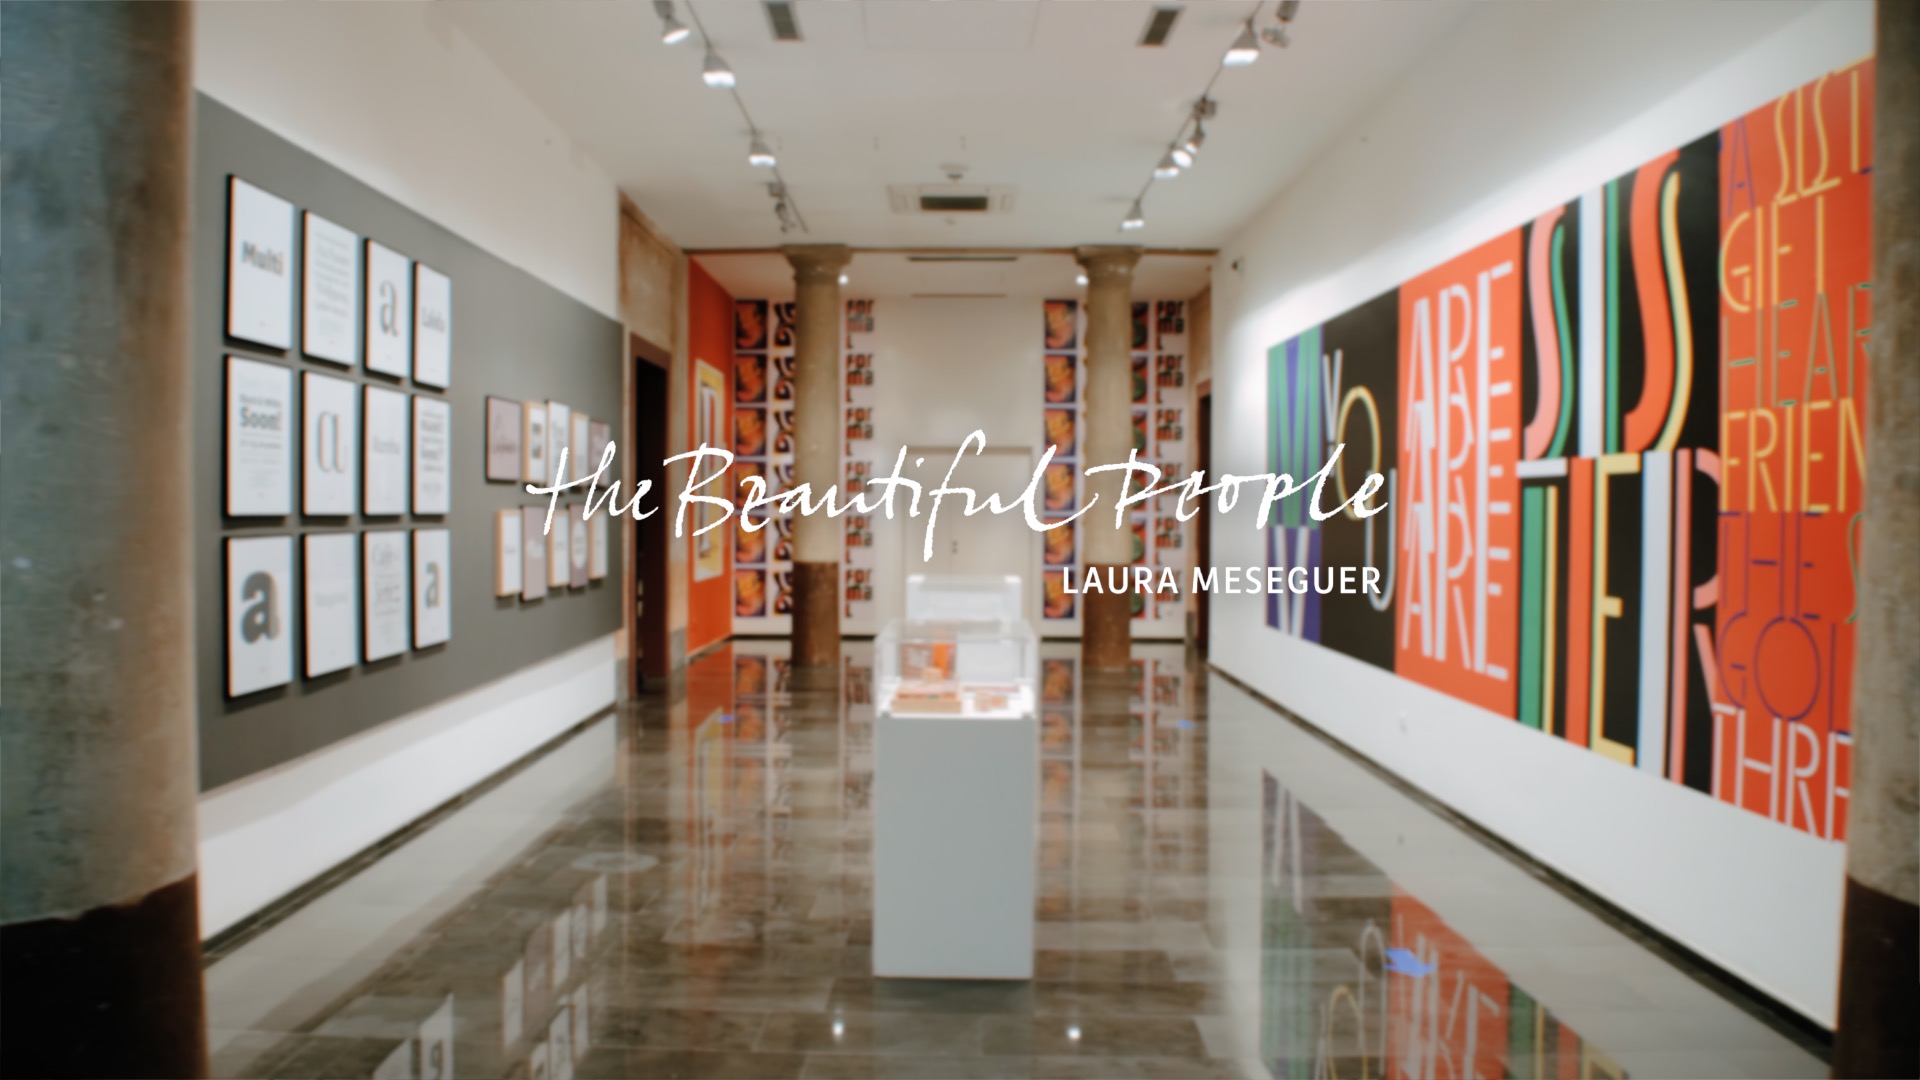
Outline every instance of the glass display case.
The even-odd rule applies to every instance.
[[[1033,715],[1035,709],[1038,641],[1030,625],[1019,619],[894,619],[880,632],[875,649],[875,704],[878,710],[897,716],[940,716],[990,719],[1014,719]]]
[[[1026,613],[1022,610],[1021,579],[1014,575],[938,575],[916,574],[906,578],[905,619],[919,621],[952,620],[1023,620]]]

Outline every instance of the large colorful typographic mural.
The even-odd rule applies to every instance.
[[[1292,506],[1266,538],[1270,566],[1371,565],[1381,570],[1385,594],[1270,597],[1267,624],[1823,839],[1844,840],[1850,756],[1850,695],[1870,296],[1869,234],[1873,63],[1869,59],[1832,73],[1568,201],[1268,351],[1269,467],[1299,477],[1315,473],[1336,444],[1346,444],[1333,480],[1343,497],[1371,470],[1387,476],[1388,511],[1366,521],[1345,514],[1321,523]]]

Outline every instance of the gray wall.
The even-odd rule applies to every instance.
[[[204,95],[196,95],[194,306],[195,581],[201,788],[207,790],[297,757],[613,632],[621,624],[621,556],[611,553],[608,577],[582,590],[557,590],[535,603],[493,597],[493,517],[496,510],[539,503],[515,485],[484,480],[484,398],[558,399],[609,423],[620,440],[622,339],[619,324],[397,203]],[[223,515],[223,433],[224,357],[230,354],[280,362],[296,371],[309,370],[448,399],[453,409],[451,514],[441,517],[229,519]],[[453,281],[452,386],[443,393],[301,356],[297,289],[292,352],[282,354],[225,337],[227,178],[232,174],[446,273]],[[303,677],[298,541],[295,545],[294,682],[236,700],[226,698],[224,537],[444,524],[451,532],[453,637],[447,644],[309,680]],[[614,522],[610,537],[617,546],[623,533]]]

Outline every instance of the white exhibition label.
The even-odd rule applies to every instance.
[[[364,513],[371,515],[396,515],[406,512],[408,485],[408,437],[407,394],[369,385],[365,390],[363,417],[364,439]]]
[[[294,222],[293,204],[233,176],[229,185],[227,333],[232,337],[279,349],[291,347]]]
[[[292,583],[292,539],[289,535],[227,539],[227,624],[228,695],[236,697],[291,682],[293,656],[290,611]]]
[[[451,350],[451,283],[448,276],[416,262],[414,288],[414,341],[413,378],[418,383],[439,388],[446,388],[450,382]]]
[[[450,432],[452,413],[450,404],[440,399],[415,395],[413,402],[413,513],[427,515],[444,515],[450,510]]]
[[[359,606],[358,537],[352,532],[310,533],[304,536],[305,675],[309,678],[345,669],[358,661]]]
[[[302,512],[311,515],[347,515],[354,512],[357,489],[359,441],[357,423],[359,397],[357,383],[307,371],[302,378]]]
[[[369,239],[366,245],[366,288],[365,311],[366,365],[368,370],[395,376],[407,376],[411,366],[412,298],[411,262],[407,257]]]
[[[226,452],[226,512],[233,516],[279,516],[291,513],[292,448],[292,372],[284,367],[231,356],[227,357],[225,430]]]
[[[302,351],[312,357],[344,365],[354,364],[357,329],[355,315],[359,289],[359,235],[309,211],[303,214]]]
[[[450,603],[451,590],[450,569],[450,532],[446,529],[422,529],[413,531],[414,618],[413,641],[416,650],[449,641],[451,634]]]
[[[407,648],[408,628],[408,533],[400,530],[363,533],[365,648],[366,660],[373,661],[400,654]]]

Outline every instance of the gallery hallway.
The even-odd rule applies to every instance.
[[[678,699],[643,698],[583,728],[274,923],[217,951],[206,976],[216,1076],[514,1076],[535,1080],[611,1076],[1539,1076],[1823,1076],[1827,1067],[1788,1033],[1652,952],[1613,923],[1218,675],[1188,666],[1178,647],[1137,647],[1134,677],[1108,684],[1080,678],[1072,644],[1045,648],[1037,977],[1031,983],[877,980],[871,974],[871,644],[847,642],[839,690],[789,688],[785,642],[745,641],[698,658]]]

